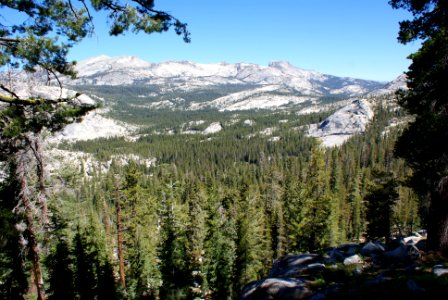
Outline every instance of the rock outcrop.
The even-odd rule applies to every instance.
[[[314,124],[309,127],[308,134],[310,136],[319,138],[322,142],[323,146],[329,147],[338,146],[345,142],[349,138],[355,134],[364,132],[374,115],[374,113],[370,103],[364,99],[358,99],[352,101],[350,104],[345,106],[338,110],[319,124]]]
[[[422,236],[419,241],[403,238],[397,239],[389,245],[384,245],[378,242],[369,242],[361,244],[348,244],[322,250],[318,253],[314,253],[287,255],[276,260],[273,265],[267,277],[247,284],[240,293],[240,300],[265,299],[320,299],[424,299],[442,299],[448,290],[448,261],[433,253],[427,253],[420,243],[426,239]]]

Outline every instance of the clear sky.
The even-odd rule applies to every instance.
[[[420,46],[418,42],[403,46],[396,41],[400,22],[411,17],[407,11],[392,9],[387,0],[213,0],[156,0],[156,9],[167,11],[188,25],[192,41],[188,45],[171,30],[167,33],[146,35],[129,33],[122,37],[109,37],[101,16],[94,16],[96,35],[83,41],[72,49],[69,58],[77,61],[102,54],[111,56],[134,55],[151,62],[159,62],[171,60],[185,60],[203,63],[227,62],[231,63],[242,62],[266,65],[272,61],[284,60],[299,68],[310,69],[333,75],[385,81],[393,80],[407,69],[411,61],[406,57],[417,50]]]

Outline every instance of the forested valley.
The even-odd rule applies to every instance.
[[[282,299],[280,283],[300,299],[360,299],[435,298],[448,293],[448,116],[446,79],[448,75],[448,2],[444,0],[388,0],[390,7],[409,13],[399,22],[398,43],[405,44],[416,42],[421,47],[408,57],[412,62],[401,78],[405,83],[398,87],[397,80],[382,88],[379,82],[332,76],[293,67],[290,63],[276,62],[266,68],[251,64],[214,64],[212,68],[188,62],[155,64],[130,57],[115,59],[102,55],[77,69],[68,52],[103,29],[109,36],[162,33],[171,29],[187,43],[191,42],[189,27],[164,8],[157,10],[153,0],[81,0],[13,0],[0,3],[0,299],[245,299]],[[58,133],[100,111],[108,116],[96,118],[110,125],[120,119],[135,134],[88,140],[50,140]],[[311,128],[323,129],[332,114],[354,102],[369,109],[345,111],[350,124],[339,118],[336,124],[356,127],[346,142],[330,148],[320,138],[310,137]],[[270,25],[274,35],[306,29],[284,24],[284,13]],[[413,242],[406,244],[403,237],[421,229],[428,231],[421,250]],[[381,252],[359,258],[361,244],[381,248]],[[288,271],[283,263],[293,262],[293,273],[270,272],[271,267]],[[356,256],[353,265],[346,265],[346,254]],[[370,28],[360,32],[362,37],[373,38]],[[268,34],[261,27],[250,24],[259,33]],[[223,35],[210,29],[211,37]],[[280,276],[279,281],[270,280],[272,274]],[[263,42],[276,44],[263,35]],[[368,60],[379,59],[374,52]],[[296,270],[305,261],[305,270]],[[333,46],[323,35],[320,39]],[[198,18],[211,14],[200,12]]]
[[[188,299],[210,297],[214,299],[236,299],[244,284],[267,275],[274,260],[287,254],[323,250],[327,247],[352,242],[389,238],[391,233],[400,236],[424,227],[425,208],[405,182],[411,171],[402,160],[394,157],[394,143],[402,127],[393,125],[408,118],[394,103],[394,95],[369,99],[375,106],[375,116],[366,132],[356,135],[340,147],[322,148],[317,139],[308,137],[304,133],[307,124],[320,122],[332,112],[297,115],[294,111],[212,112],[159,112],[165,122],[162,126],[180,127],[183,120],[212,119],[228,125],[221,132],[208,136],[197,134],[154,134],[154,120],[148,117],[146,126],[140,121],[141,137],[134,142],[122,137],[59,144],[60,149],[85,152],[85,159],[80,159],[77,164],[62,167],[53,174],[50,188],[48,228],[36,222],[42,247],[43,274],[50,299],[144,299]],[[17,241],[28,233],[4,226],[1,233],[10,237],[2,247],[2,295],[10,295],[11,288],[22,289],[30,276],[30,269],[10,254],[19,251]],[[2,219],[6,221],[16,218],[10,202],[2,201]],[[386,188],[396,191],[390,196],[377,197],[373,205],[366,197]],[[258,133],[268,127],[275,127],[277,139]],[[1,199],[5,199],[14,187],[3,182]],[[132,158],[156,158],[156,162],[148,166]],[[142,110],[133,110],[134,120],[143,120],[142,114]],[[125,163],[115,159],[118,155],[128,157]],[[114,110],[124,111],[132,106],[117,108],[117,102]],[[252,120],[250,127],[242,120]]]

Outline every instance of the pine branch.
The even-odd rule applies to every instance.
[[[30,106],[37,105],[45,103],[50,102],[56,103],[57,101],[46,99],[32,99],[34,98],[26,99],[17,98],[13,97],[4,95],[0,95],[0,102],[9,103],[7,104],[21,105]]]
[[[16,105],[32,106],[47,103],[55,104],[68,102],[73,101],[73,100],[78,98],[81,94],[80,93],[76,93],[73,97],[69,97],[65,98],[59,97],[58,99],[52,100],[54,99],[36,98],[32,98],[24,99],[17,97],[13,97],[5,95],[0,95],[0,102]]]
[[[20,43],[19,39],[4,37],[0,37],[0,46],[7,47],[11,47],[15,46]]]
[[[14,98],[19,99],[19,97],[14,92],[7,88],[3,85],[1,83],[0,88],[8,93],[14,97]]]

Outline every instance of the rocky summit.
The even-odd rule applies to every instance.
[[[203,86],[233,84],[250,85],[272,85],[291,89],[304,95],[335,95],[354,96],[368,93],[384,87],[384,83],[368,80],[333,76],[310,70],[306,70],[298,68],[285,61],[272,62],[267,66],[245,63],[230,64],[226,63],[203,64],[187,61],[170,61],[158,63],[151,63],[132,56],[115,57],[99,56],[79,62],[77,66],[78,79],[65,81],[71,84],[82,85],[112,85],[139,84],[172,86],[184,89],[195,89]]]

